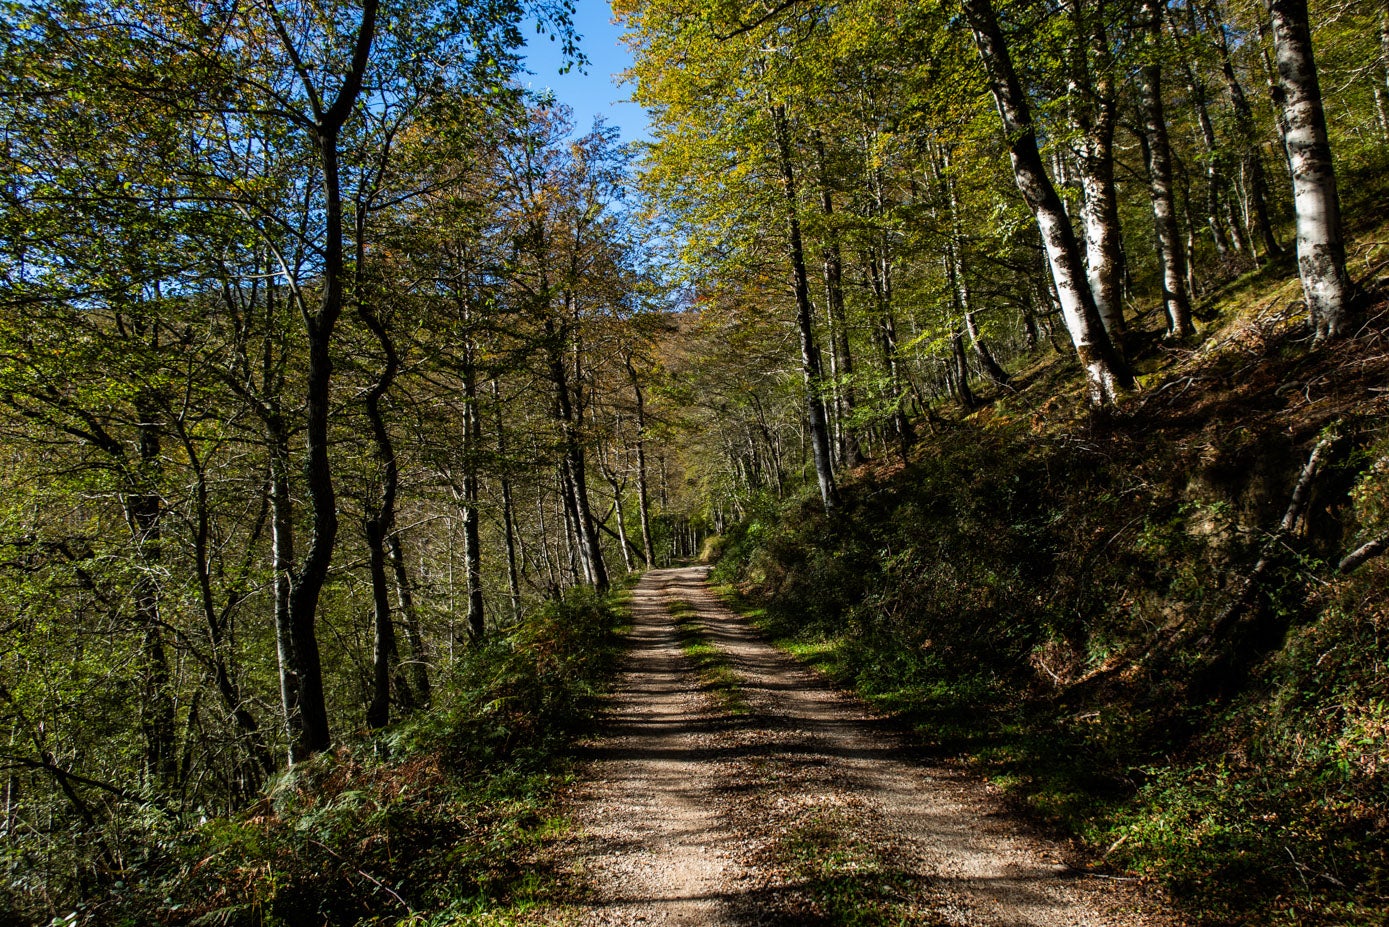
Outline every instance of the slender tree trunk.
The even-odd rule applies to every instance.
[[[784,468],[779,443],[768,424],[764,407],[757,394],[753,391],[750,395],[756,415],[758,430],[767,449],[767,458],[774,487],[779,498],[784,498]]]
[[[429,672],[429,656],[415,604],[413,590],[407,567],[400,532],[397,528],[387,539],[387,551],[394,575],[397,594],[397,604],[411,653],[410,668],[411,689],[419,707],[429,707],[432,695]]]
[[[390,605],[385,540],[380,523],[376,518],[369,518],[363,528],[368,548],[368,561],[373,593],[373,623],[374,639],[372,661],[372,694],[367,708],[366,719],[368,727],[378,729],[389,723],[393,675],[399,664],[398,651]],[[413,705],[413,699],[401,692],[403,702]]]
[[[853,361],[849,336],[844,294],[842,249],[836,225],[835,210],[825,147],[818,134],[815,143],[818,163],[820,200],[827,227],[827,239],[824,251],[824,276],[828,317],[830,322],[831,343],[836,389],[837,414],[843,463],[849,467],[859,466],[863,458],[861,444],[852,423],[856,404]]]
[[[1254,258],[1254,248],[1248,236],[1249,223],[1248,219],[1249,211],[1247,205],[1249,198],[1246,192],[1247,185],[1244,181],[1245,167],[1242,163],[1239,167],[1239,177],[1228,177],[1227,195],[1224,200],[1226,226],[1235,250]]]
[[[1382,135],[1389,142],[1389,2],[1380,1],[1382,5],[1379,30],[1380,60],[1380,74],[1375,86],[1375,99]]]
[[[265,777],[275,772],[275,761],[255,717],[247,707],[233,673],[227,646],[227,612],[219,612],[214,599],[210,559],[211,525],[207,480],[204,465],[191,440],[184,436],[184,450],[196,474],[195,493],[196,510],[193,528],[193,554],[198,580],[199,597],[208,634],[210,668],[219,697],[239,730],[250,764],[243,772],[243,787],[249,796],[259,789]],[[262,507],[248,545],[248,559],[262,532],[269,513],[269,485],[262,492]]]
[[[387,571],[386,543],[394,522],[394,501],[398,479],[393,447],[379,409],[379,395],[373,399],[369,396],[367,403],[371,408],[368,414],[377,446],[378,463],[383,467],[383,491],[376,510],[368,514],[363,526],[368,552],[368,563],[373,595],[373,622],[374,638],[372,668],[372,695],[367,708],[366,719],[369,728],[380,728],[389,723],[392,688],[396,691],[399,702],[408,707],[413,706],[414,699],[403,679],[396,676],[399,666],[399,656],[390,601],[390,584]]]
[[[980,333],[973,310],[967,308],[964,314],[964,324],[974,354],[985,374],[998,386],[1005,387],[1009,385],[1011,377],[997,361]]]
[[[1182,49],[1183,38],[1179,29],[1173,24],[1171,30],[1177,50],[1196,117],[1205,158],[1207,224],[1211,232],[1213,243],[1222,257],[1232,250],[1245,254],[1248,248],[1241,222],[1227,222],[1234,213],[1229,207],[1234,195],[1228,171],[1228,160],[1219,143],[1210,113],[1210,90],[1206,83],[1198,74],[1189,49]],[[1188,27],[1192,36],[1200,34],[1201,26],[1196,5],[1190,2],[1186,8]],[[1189,259],[1189,266],[1195,262]]]
[[[1242,242],[1239,237],[1230,235],[1225,227],[1223,204],[1229,197],[1229,183],[1223,169],[1221,153],[1209,111],[1207,86],[1198,77],[1190,62],[1184,57],[1184,69],[1187,87],[1196,116],[1204,155],[1206,186],[1206,222],[1218,254],[1225,256],[1231,249],[1242,250]],[[1188,11],[1195,25],[1194,11]]]
[[[627,575],[635,571],[629,550],[629,544],[626,531],[623,497],[625,492],[625,484],[619,480],[615,472],[605,469],[605,476],[614,495],[614,510],[617,521],[617,531],[620,551]]]
[[[490,383],[493,402],[496,410],[496,420],[498,455],[503,468],[500,483],[503,506],[503,523],[508,576],[508,587],[511,604],[512,619],[518,621],[521,616],[521,604],[514,505],[507,455],[507,442],[502,410],[502,400],[498,381],[494,377]]]
[[[332,329],[340,311],[342,299],[340,279],[329,283],[328,278],[341,276],[341,254],[337,256],[338,273],[325,275],[324,307],[309,320],[309,361],[307,377],[307,429],[308,464],[306,470],[311,513],[309,550],[302,564],[292,573],[289,600],[289,633],[293,640],[296,665],[288,670],[297,677],[299,725],[296,738],[291,745],[291,763],[299,762],[328,748],[331,742],[316,629],[319,598],[327,578],[339,525],[329,455],[330,382],[332,367],[330,352]]]
[[[1236,73],[1226,37],[1224,24],[1213,4],[1204,8],[1210,34],[1215,37],[1216,47],[1220,54],[1220,66],[1233,112],[1236,135],[1236,144],[1243,153],[1243,170],[1247,180],[1249,204],[1254,231],[1258,237],[1268,259],[1275,260],[1283,255],[1283,250],[1274,233],[1269,208],[1269,190],[1266,170],[1260,151],[1259,133],[1252,109]]]
[[[470,636],[473,641],[481,641],[486,629],[482,579],[482,562],[479,509],[479,484],[478,469],[482,438],[476,383],[476,370],[472,354],[474,345],[469,344],[464,347],[464,358],[461,373],[463,396],[463,475],[459,502],[464,531],[464,551],[466,571],[466,588],[468,600],[466,618]]]
[[[820,354],[813,327],[813,308],[811,304],[799,217],[798,194],[785,109],[779,103],[771,107],[779,165],[782,175],[784,195],[786,199],[790,257],[797,312],[811,451],[823,506],[828,513],[837,508],[839,500],[834,478],[829,437],[822,394],[823,382]]]
[[[1167,314],[1169,335],[1185,339],[1194,333],[1186,287],[1186,261],[1177,215],[1172,161],[1162,94],[1161,42],[1163,31],[1162,19],[1165,0],[1144,0],[1147,61],[1141,68],[1139,87],[1147,144],[1145,150],[1165,309]]]
[[[562,431],[565,481],[576,537],[587,580],[600,593],[608,591],[609,581],[602,556],[600,541],[589,501],[586,480],[585,452],[581,443],[570,390],[569,379],[560,345],[560,332],[551,318],[546,320],[546,334],[549,345],[549,369],[555,392],[555,415]]]
[[[1185,229],[1183,266],[1185,270],[1185,276],[1183,281],[1185,294],[1189,305],[1198,299],[1201,290],[1195,272],[1197,261],[1195,222],[1192,215],[1191,204],[1190,173],[1179,167],[1183,180],[1182,197],[1182,224]]]
[[[627,354],[623,359],[633,388],[637,421],[637,438],[636,442],[638,502],[643,542],[643,555],[648,569],[654,567],[655,561],[651,527],[645,442],[647,426],[646,421],[644,393],[631,354]]]
[[[1028,350],[1033,352],[1039,346],[1041,336],[1035,310],[1031,291],[1026,288],[1022,294],[1022,309],[1024,328],[1025,343]]]
[[[911,446],[915,441],[915,433],[905,409],[907,389],[899,355],[893,297],[891,246],[886,233],[880,230],[874,235],[875,241],[865,258],[868,275],[873,290],[876,313],[877,340],[883,367],[888,376],[893,427],[901,457],[905,460]],[[888,206],[881,169],[876,169],[870,174],[869,183],[874,218],[882,222]],[[865,142],[865,152],[871,151],[871,145]]]
[[[575,496],[574,483],[567,460],[561,460],[559,479],[560,500],[564,515],[565,538],[565,548],[569,569],[569,585],[576,585],[581,582],[594,586],[594,577],[590,563],[579,539],[581,531],[579,527],[578,505]]]
[[[140,419],[138,444],[140,485],[128,494],[125,505],[127,518],[139,554],[140,566],[134,585],[134,605],[142,639],[142,697],[140,703],[140,720],[144,738],[146,779],[154,787],[165,793],[173,792],[177,784],[176,720],[170,667],[164,641],[158,581],[162,557],[162,500],[155,486],[160,468],[161,443],[155,424],[157,413],[149,402],[137,402],[137,413]]]
[[[223,291],[235,335],[232,346],[234,360],[224,381],[254,410],[260,421],[269,463],[260,498],[260,510],[243,565],[243,577],[248,577],[260,536],[269,522],[272,534],[272,582],[273,619],[278,653],[280,632],[288,627],[288,573],[293,561],[292,544],[285,535],[291,524],[276,508],[288,505],[288,444],[278,407],[284,389],[283,344],[276,322],[283,310],[278,285],[270,278],[262,289],[256,280],[243,304],[228,284]],[[247,708],[231,671],[234,659],[228,641],[231,605],[219,610],[213,598],[211,555],[212,535],[205,466],[189,434],[181,429],[184,448],[197,473],[196,493],[197,509],[194,536],[194,558],[199,576],[200,596],[208,631],[215,683],[224,703],[244,735],[245,746],[256,768],[242,773],[247,794],[254,794],[277,765],[259,723]],[[256,252],[257,278],[265,269],[262,252]],[[252,361],[252,340],[259,340],[258,358]],[[236,602],[245,597],[245,588],[231,599]],[[258,320],[264,327],[253,335]]]
[[[999,387],[1007,386],[1010,377],[997,362],[980,335],[971,298],[964,255],[965,241],[960,218],[960,209],[956,187],[950,174],[951,164],[950,154],[947,150],[943,155],[942,179],[945,187],[950,213],[951,238],[948,246],[949,276],[957,304],[957,310],[964,323],[974,354],[986,376]],[[967,381],[967,365],[956,365],[963,378]],[[972,405],[975,398],[971,395],[968,400]]]
[[[664,452],[658,454],[659,493],[660,507],[663,513],[669,511],[669,492],[667,462]]]
[[[390,597],[386,544],[395,527],[395,511],[399,480],[398,462],[381,403],[394,383],[399,367],[399,358],[391,333],[359,290],[356,300],[357,316],[375,338],[383,354],[384,362],[375,382],[366,393],[363,401],[381,477],[381,493],[374,510],[368,510],[363,525],[373,597],[373,631],[372,692],[366,714],[367,727],[377,729],[389,724],[392,690],[403,708],[413,708],[415,701],[401,670]],[[356,266],[359,275],[365,263],[364,234],[366,211],[359,202],[356,214]]]
[[[538,521],[537,521],[540,537],[542,559],[546,570],[550,598],[556,597],[560,584],[560,578],[557,574],[555,567],[556,555],[552,555],[544,499],[545,493],[543,487],[536,495]]]
[[[999,111],[1019,190],[1035,216],[1071,338],[1087,378],[1089,398],[1093,407],[1116,403],[1120,395],[1133,387],[1132,375],[1107,336],[1087,280],[1080,250],[1063,205],[1045,169],[1038,147],[1028,98],[1016,73],[991,0],[965,0],[964,8]]]
[[[287,428],[279,412],[271,410],[265,417],[267,447],[270,458],[271,487],[273,591],[277,650],[283,718],[289,745],[289,757],[291,765],[313,754],[306,748],[301,708],[302,698],[299,645],[291,615],[291,604],[296,566],[295,519],[291,486],[292,467]]]
[[[289,686],[297,690],[296,705],[285,704],[290,737],[290,763],[296,763],[330,747],[331,738],[316,631],[316,620],[320,596],[328,576],[338,529],[337,507],[330,460],[328,426],[331,413],[332,336],[344,304],[344,222],[338,149],[340,132],[356,106],[374,38],[378,0],[365,0],[350,67],[330,108],[315,114],[314,141],[319,156],[323,194],[323,256],[321,272],[322,297],[317,311],[303,313],[308,347],[306,382],[306,475],[311,513],[309,548],[302,564],[290,576],[287,635],[293,640],[292,665],[281,665],[281,674],[294,677]],[[296,722],[288,722],[292,714],[297,714]]]
[[[828,353],[829,368],[827,414],[832,452],[832,463],[836,468],[844,466],[846,448],[844,422],[844,403],[841,391],[841,380],[838,355],[833,347],[837,339],[837,334],[834,316],[826,314],[826,340],[831,347]]]
[[[1297,249],[1299,270],[1311,320],[1318,340],[1347,335],[1355,292],[1347,271],[1339,199],[1308,20],[1306,0],[1269,0],[1277,67],[1285,102],[1288,159],[1292,170],[1294,200],[1297,222]]]

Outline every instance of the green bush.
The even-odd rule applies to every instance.
[[[417,913],[485,909],[514,889],[534,882],[524,860],[537,841],[552,828],[548,809],[555,787],[567,776],[564,748],[591,720],[594,702],[615,653],[618,612],[612,601],[576,592],[463,654],[437,688],[435,707],[371,735],[362,735],[279,776],[260,803],[235,819],[213,819],[181,835],[174,858],[148,877],[141,890],[113,900],[100,915],[102,922],[227,925],[360,924],[392,923]]]

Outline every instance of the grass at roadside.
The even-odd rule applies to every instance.
[[[727,656],[711,642],[695,608],[687,602],[678,601],[670,604],[669,609],[675,621],[675,629],[678,643],[683,653],[691,660],[704,687],[733,715],[745,715],[748,709],[740,678],[732,668]]]
[[[947,682],[886,677],[893,685],[877,686],[878,679],[864,675],[860,654],[850,634],[836,636],[791,625],[741,594],[731,584],[710,585],[725,606],[743,616],[770,639],[775,646],[844,688],[851,689],[878,712],[899,717],[909,724],[940,754],[987,757],[1001,744],[1000,736],[1019,731],[1010,705],[1000,700],[1000,692],[981,679],[971,686],[958,679]]]
[[[852,835],[852,823],[829,811],[811,815],[791,828],[770,850],[774,864],[785,869],[798,895],[807,901],[814,922],[845,927],[901,927],[913,924],[938,924],[938,915],[913,909],[909,899],[920,894],[918,878],[895,867],[886,851]]]

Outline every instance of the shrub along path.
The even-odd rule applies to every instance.
[[[895,732],[875,719],[857,702],[770,645],[709,593],[704,567],[651,571],[636,588],[631,654],[607,712],[603,735],[588,746],[587,773],[571,804],[577,835],[558,851],[583,893],[565,905],[583,924],[762,925],[821,924],[1037,925],[1044,927],[1175,925],[1137,885],[1080,870],[1064,848],[1030,833],[968,772],[919,762]],[[693,626],[725,658],[714,687],[707,657],[701,671],[689,660],[691,621],[678,632],[672,613],[697,616]]]

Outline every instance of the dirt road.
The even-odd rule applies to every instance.
[[[703,567],[649,572],[635,591],[632,653],[607,713],[604,734],[588,748],[587,775],[571,806],[579,835],[567,851],[576,880],[590,887],[577,916],[585,925],[756,925],[829,924],[1030,925],[1037,927],[1155,927],[1175,924],[1129,883],[1084,875],[1065,866],[1061,849],[1025,832],[975,778],[922,762],[856,702],[765,642],[707,591]],[[707,692],[677,642],[671,605],[695,612],[706,639],[721,649],[738,681],[734,698]]]

